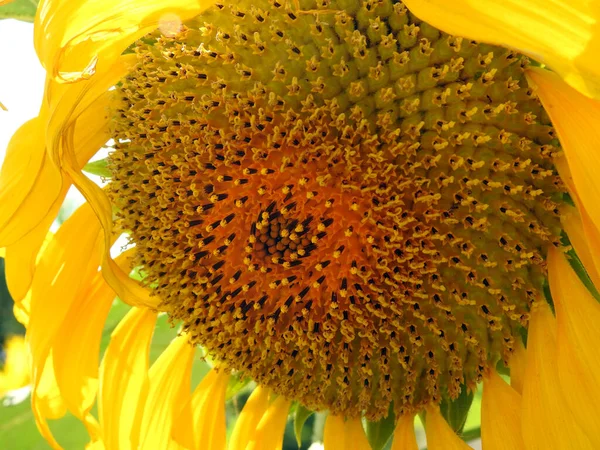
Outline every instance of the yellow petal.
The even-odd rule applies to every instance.
[[[288,416],[288,412],[292,401],[280,396],[269,406],[259,422],[256,429],[251,433],[248,445],[245,450],[282,450],[283,437]]]
[[[580,205],[579,207],[580,215],[587,245],[586,247],[589,253],[584,255],[585,261],[583,261],[585,268],[589,275],[600,273],[600,230],[592,221],[587,211]],[[595,284],[595,278],[592,278]],[[597,274],[593,276],[597,278]],[[599,285],[595,285],[600,289]]]
[[[112,63],[111,57],[117,57],[133,42],[158,26],[167,13],[173,13],[182,21],[192,18],[213,4],[213,1],[188,0],[174,0],[167,3],[160,0],[137,1],[133,0],[71,0],[67,1],[45,0],[39,5],[35,23],[34,43],[39,59],[52,77],[57,77],[64,82],[72,82],[89,78],[104,66]]]
[[[571,195],[575,203],[577,204],[579,203],[575,187],[570,169],[566,158],[563,153],[559,153],[553,157],[553,162],[558,173],[565,185],[569,194]]]
[[[23,238],[6,248],[6,279],[9,290],[14,301],[18,303],[25,298],[33,280],[37,258],[45,242],[47,243],[53,235],[47,232],[55,217],[48,213],[48,216],[41,222]]]
[[[458,437],[442,416],[437,405],[433,405],[427,408],[425,427],[428,449],[431,450],[464,450],[471,449],[462,439]]]
[[[140,429],[139,424],[143,411],[143,402],[140,409],[140,399],[145,399],[148,392],[149,383],[148,379],[149,349],[154,329],[156,318],[156,314],[144,308],[132,308],[113,332],[100,367],[100,378],[98,410],[103,439],[106,448],[113,450],[122,450],[137,449]]]
[[[527,360],[526,350],[521,340],[517,338],[514,350],[509,362],[511,387],[516,390],[520,394],[522,394]]]
[[[38,377],[38,371],[43,365],[56,334],[81,287],[89,285],[99,265],[102,249],[99,225],[88,205],[84,204],[64,223],[50,241],[41,259],[33,280],[30,311],[30,320],[27,332],[27,340],[32,355],[33,377],[34,385]]]
[[[224,372],[220,372],[212,390],[207,392],[201,392],[197,389],[192,398],[192,413],[194,436],[194,448],[200,448],[203,444],[207,450],[225,450],[226,446],[226,420],[225,403],[226,393],[230,375]]]
[[[127,273],[120,269],[110,256],[110,241],[112,237],[112,206],[104,191],[81,172],[81,165],[78,161],[75,142],[73,138],[73,129],[78,125],[78,121],[90,108],[96,114],[101,108],[95,104],[104,99],[109,99],[105,91],[129,71],[133,60],[126,55],[119,58],[112,66],[88,81],[61,87],[61,94],[55,105],[48,129],[47,144],[48,152],[52,159],[84,195],[96,214],[104,231],[105,246],[102,267],[104,277],[124,302],[137,306],[157,307],[158,299],[150,296],[150,292],[134,280],[130,279]]]
[[[357,450],[371,450],[360,418],[344,420],[343,416],[338,416],[331,414],[326,418],[324,433],[324,446],[325,450],[345,450],[351,448]]]
[[[54,95],[48,103],[49,115],[46,131],[46,143],[47,151],[56,165],[61,168],[63,160],[69,160],[74,166],[83,167],[91,155],[84,161],[77,155],[78,147],[84,143],[86,138],[93,138],[85,133],[87,127],[93,124],[91,130],[97,133],[102,133],[106,137],[110,137],[110,119],[108,111],[113,95],[107,91],[131,71],[136,62],[136,56],[131,54],[121,56],[115,60],[111,66],[105,68],[92,80],[71,85],[60,85],[49,80],[48,85],[54,88]],[[69,148],[60,148],[65,145]]]
[[[565,399],[579,425],[586,433],[596,448],[600,448],[600,418],[597,407],[600,402],[600,350],[598,346],[600,342],[600,304],[592,297],[571,267],[564,254],[555,249],[551,249],[548,256],[549,282],[556,309],[558,354],[557,359],[559,379],[565,393]]]
[[[40,381],[37,385],[33,386],[32,397],[32,403],[37,403],[36,407],[44,418],[53,419],[57,419],[63,417],[66,412],[66,406],[58,388],[53,367],[53,355],[50,351],[46,364],[44,366]]]
[[[595,448],[577,424],[563,397],[570,392],[563,392],[559,382],[556,345],[557,341],[556,322],[548,305],[544,301],[533,307],[529,328],[527,354],[527,363],[522,396],[522,436],[527,450],[567,449],[590,450]]]
[[[226,430],[225,397],[230,375],[224,371],[218,372],[213,368],[203,379],[181,411],[173,426],[173,438],[184,448],[203,448],[207,450],[226,450]]]
[[[15,132],[8,144],[5,157],[0,174],[0,201],[3,206],[0,212],[0,229],[5,226],[31,190],[35,182],[36,176],[42,166],[44,158],[43,127],[44,117],[37,117],[26,122]]]
[[[399,418],[394,431],[394,435],[391,450],[418,450],[418,446],[414,429],[414,415],[406,414]]]
[[[538,95],[555,128],[563,148],[578,196],[583,206],[596,226],[600,227],[600,208],[597,200],[600,195],[600,180],[597,174],[597,170],[600,165],[600,154],[597,150],[596,143],[600,141],[600,131],[597,125],[600,121],[600,101],[589,99],[568,86],[555,74],[543,69],[533,68],[528,71],[528,76]]]
[[[85,450],[105,450],[105,447],[103,442],[101,441],[92,441],[86,445]]]
[[[404,0],[405,5],[419,18],[448,33],[502,46],[515,49],[547,65],[560,74],[570,85],[589,96],[600,98],[600,64],[597,55],[600,50],[600,9],[596,2],[587,0],[554,0],[550,2],[546,0],[457,0],[450,2],[443,0]]]
[[[0,191],[19,199],[19,206],[6,226],[6,238],[13,242],[8,248],[7,281],[13,298],[17,301],[23,298],[30,286],[33,275],[36,257],[49,229],[57,214],[71,184],[71,180],[64,177],[58,185],[58,194],[54,191],[52,186],[47,185],[47,177],[32,173],[27,175],[34,181],[25,199],[21,200],[20,196],[23,186],[19,185],[12,188]],[[83,111],[76,127],[74,137],[75,157],[78,167],[83,167],[87,162],[110,138],[109,125],[110,121],[107,114],[108,96],[97,99],[93,106]],[[45,156],[41,174],[47,172],[60,176],[58,171]],[[43,133],[38,132],[35,136],[43,141]]]
[[[89,204],[94,210],[101,224],[104,231],[105,243],[105,250],[102,262],[102,272],[104,277],[108,283],[115,291],[120,299],[131,305],[152,308],[157,308],[159,301],[158,297],[151,295],[150,291],[129,277],[128,273],[119,268],[110,255],[110,247],[107,243],[111,240],[113,226],[112,219],[112,206],[108,198],[102,189],[79,171],[75,171],[70,168],[66,169],[72,177],[74,182],[87,199]]]
[[[78,295],[79,301],[72,304],[56,337],[53,345],[54,365],[58,385],[62,395],[71,413],[88,424],[95,431],[95,425],[89,415],[96,398],[98,387],[98,379],[100,344],[105,321],[116,294],[105,282],[101,273],[96,273],[91,285],[83,289]],[[132,248],[118,257],[119,264],[123,267],[129,267],[134,250]],[[98,436],[92,435],[92,440]],[[77,360],[77,364],[72,363]]]
[[[359,450],[371,450],[371,448],[367,438],[360,418],[355,418],[346,420],[345,425],[345,433],[347,437],[347,441],[354,449]]]
[[[31,292],[29,292],[24,299],[18,302],[15,302],[13,309],[13,314],[17,320],[27,328],[29,322],[30,308],[30,304]]]
[[[61,449],[60,445],[56,441],[47,423],[47,419],[57,419],[64,416],[66,412],[66,407],[59,391],[54,374],[52,353],[50,352],[47,358],[39,369],[41,373],[32,387],[31,398],[31,405],[37,427],[41,434],[50,446],[54,449]]]
[[[252,393],[248,399],[242,411],[235,424],[229,443],[229,450],[245,450],[250,438],[252,432],[257,428],[258,424],[268,407],[269,397],[269,393],[268,389],[258,386]]]
[[[326,450],[332,450],[343,449],[345,444],[345,438],[344,431],[345,433],[344,419],[342,416],[338,416],[331,414],[329,414],[326,419],[323,438],[324,438],[324,446]]]
[[[50,241],[41,259],[33,280],[31,291],[30,317],[26,335],[31,354],[32,374],[32,407],[36,421],[43,435],[52,441],[45,420],[49,413],[44,409],[45,397],[52,397],[59,394],[54,394],[56,382],[53,367],[48,367],[49,354],[55,338],[72,303],[76,301],[76,297],[81,287],[89,284],[97,270],[102,249],[99,226],[90,208],[83,204],[63,225]],[[47,383],[49,394],[44,396],[44,379],[53,380]]]
[[[166,448],[170,439],[177,407],[182,404],[184,399],[189,397],[191,370],[195,347],[190,344],[188,335],[183,334],[174,339],[167,348],[153,364],[149,373],[149,379],[150,383],[140,430],[139,448],[148,450]]]
[[[44,152],[44,126],[48,116],[43,115],[26,123],[18,130],[10,141],[0,177],[0,201],[3,206],[0,211],[0,248],[14,243],[21,238],[38,223],[58,199],[62,184],[60,172],[50,161]]]
[[[600,287],[600,275],[597,264],[600,263],[600,254],[597,253],[600,251],[600,237],[584,211],[583,214],[587,223],[587,227],[584,226],[584,222],[577,209],[566,204],[561,211],[561,223],[570,240],[577,254],[584,266],[588,275],[596,287]],[[589,230],[586,234],[586,228]]]
[[[524,446],[521,431],[521,395],[504,381],[494,370],[484,378],[481,417],[482,442],[487,450],[522,450]]]

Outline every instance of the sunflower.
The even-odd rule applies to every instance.
[[[416,449],[415,416],[423,420],[429,449],[468,449],[450,412],[482,384],[482,441],[486,449],[600,449],[600,351],[598,291],[600,247],[596,144],[600,119],[596,54],[599,11],[588,2],[505,1],[261,0],[239,2],[42,0],[35,22],[35,48],[48,76],[39,116],[24,124],[11,140],[1,175],[0,246],[6,247],[7,279],[19,318],[25,323],[32,362],[32,406],[41,434],[58,449],[46,421],[69,411],[87,425],[91,448],[279,449],[289,412],[327,411],[323,442],[326,449],[379,449],[374,434],[393,435],[391,449]],[[256,385],[227,439],[224,409],[228,385],[247,378]],[[181,332],[150,368],[148,351],[157,315],[165,313]],[[133,307],[114,331],[101,362],[99,352],[102,328],[115,295]],[[47,233],[71,184],[88,200],[52,236]],[[87,162],[109,141],[111,147],[102,188],[82,173]],[[198,348],[214,367],[192,393],[189,388],[191,365]],[[111,248],[120,235],[128,236],[129,248],[113,258]]]
[[[0,399],[12,391],[23,387],[27,385],[29,381],[29,374],[27,360],[27,354],[24,337],[17,335],[12,335],[5,338],[0,351]]]

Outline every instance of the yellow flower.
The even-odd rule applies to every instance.
[[[26,386],[29,382],[29,372],[27,358],[27,353],[24,339],[20,336],[10,336],[6,338],[1,351],[2,353],[0,368],[0,399],[13,390]]]
[[[6,247],[8,284],[27,333],[32,366],[32,406],[39,429],[54,448],[60,448],[46,422],[69,411],[86,424],[93,448],[278,450],[292,404],[329,413],[323,433],[326,450],[372,448],[362,424],[394,419],[393,450],[417,449],[413,418],[421,415],[430,449],[467,449],[445,407],[483,384],[482,439],[486,449],[599,448],[600,354],[598,350],[600,306],[596,298],[600,249],[596,143],[599,139],[600,104],[510,48],[516,48],[545,63],[586,94],[595,95],[595,62],[586,56],[585,46],[594,44],[594,20],[581,27],[567,16],[553,19],[578,35],[572,47],[547,43],[536,20],[560,9],[540,3],[536,11],[489,9],[495,21],[485,20],[471,1],[451,13],[450,36],[416,17],[434,22],[445,3],[382,0],[246,1],[241,2],[50,0],[41,2],[35,22],[35,47],[48,76],[39,116],[22,126],[11,141],[1,175],[0,247]],[[250,377],[257,385],[226,440],[225,399],[230,377]],[[150,368],[148,351],[158,313],[167,313],[182,331]],[[74,184],[87,200],[40,249],[70,185]],[[101,188],[81,172],[91,157],[112,138],[108,184]],[[133,307],[114,332],[100,364],[101,333],[115,294]],[[200,345],[215,365],[193,392],[189,388],[192,359]],[[123,232],[134,246],[113,259],[109,250]],[[490,27],[515,13],[517,28]],[[145,275],[141,283],[128,274],[134,267]],[[481,43],[470,41],[458,35],[471,32]],[[496,371],[510,370],[510,385]]]

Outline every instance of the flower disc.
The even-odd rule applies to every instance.
[[[183,323],[193,342],[204,346],[216,360],[309,407],[355,417],[362,413],[371,419],[384,417],[393,403],[397,411],[418,409],[445,396],[455,398],[463,387],[473,388],[486,368],[508,358],[521,328],[527,326],[529,307],[544,287],[546,248],[559,244],[558,202],[563,190],[551,160],[557,144],[548,118],[523,78],[529,60],[511,51],[446,35],[411,15],[402,3],[389,0],[327,0],[295,2],[257,0],[217,6],[169,35],[152,34],[135,45],[138,63],[115,92],[115,147],[110,163],[114,176],[108,188],[122,224],[137,246],[137,260],[166,313]]]

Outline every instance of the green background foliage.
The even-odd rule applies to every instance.
[[[16,0],[8,4],[0,7],[0,19],[5,19],[10,18],[29,22],[33,22],[38,4],[38,0]]]

